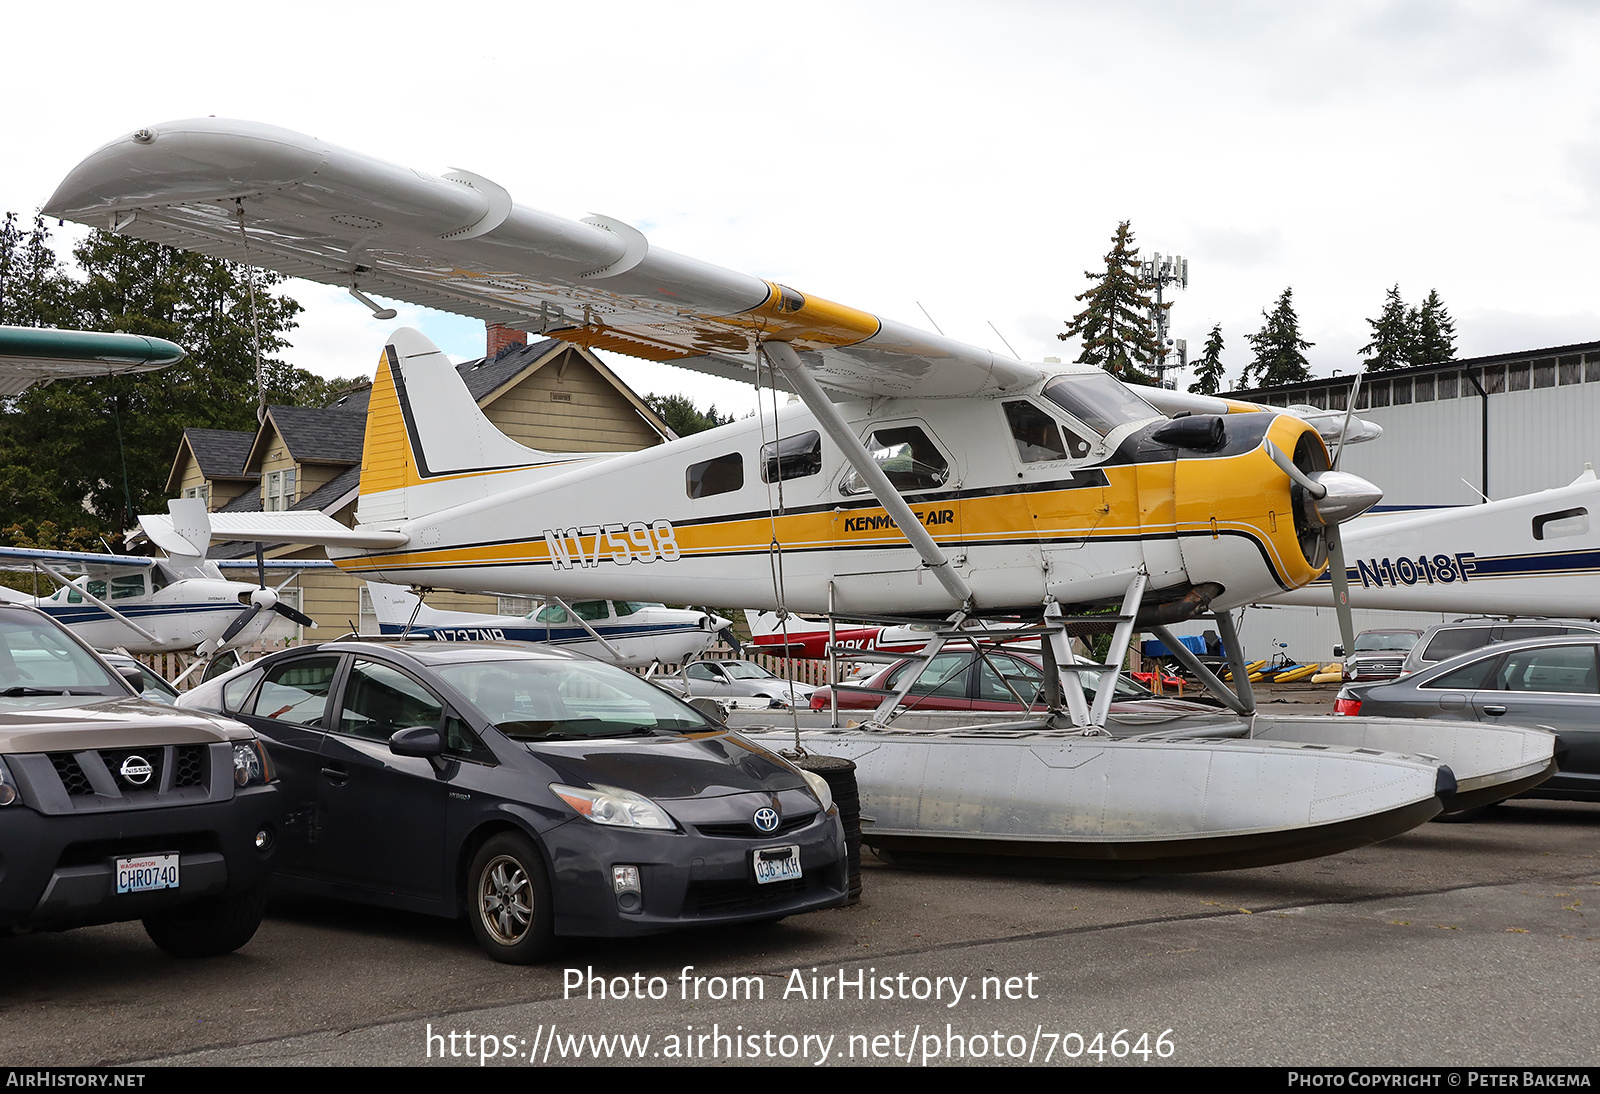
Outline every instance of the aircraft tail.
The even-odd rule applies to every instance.
[[[785,628],[777,613],[772,611],[757,611],[745,609],[745,615],[752,638],[768,635],[783,633]],[[807,633],[827,630],[827,625],[803,619],[791,613],[787,622],[787,630],[788,634]]]
[[[378,624],[403,626],[412,622],[415,611],[415,624],[428,625],[445,623],[440,617],[449,614],[422,604],[419,610],[419,598],[405,587],[382,582],[370,581],[366,584]]]
[[[391,335],[380,358],[369,398],[360,485],[359,522],[368,525],[412,519],[486,495],[492,488],[496,474],[562,458],[524,446],[506,436],[485,417],[453,363],[429,340],[413,328],[400,328]]]

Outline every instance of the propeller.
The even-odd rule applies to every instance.
[[[1339,525],[1367,511],[1382,498],[1382,490],[1364,479],[1337,469],[1346,446],[1349,428],[1361,381],[1359,372],[1352,387],[1338,441],[1331,458],[1329,470],[1308,474],[1269,441],[1265,444],[1266,453],[1286,475],[1303,489],[1312,502],[1309,515],[1322,525],[1322,537],[1326,545],[1330,578],[1335,594],[1335,607],[1345,652],[1353,650],[1355,636],[1349,603],[1348,576]]]
[[[217,649],[225,647],[263,611],[274,612],[302,626],[317,627],[316,622],[300,611],[282,602],[277,593],[298,574],[292,574],[276,587],[268,588],[265,579],[264,550],[258,542],[255,552],[258,574],[258,589],[251,594],[249,607],[236,616],[223,633],[218,643]]]

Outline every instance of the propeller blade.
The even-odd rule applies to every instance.
[[[1270,441],[1266,441],[1263,445],[1269,458],[1292,480],[1303,487],[1313,499],[1321,500],[1327,493],[1327,488],[1311,479]]]
[[[258,574],[258,586],[263,589],[266,588],[264,564],[264,552],[263,545],[258,541],[255,546],[255,556]]]
[[[316,628],[317,624],[312,618],[280,601],[272,606],[272,610],[302,626]]]
[[[1329,572],[1334,593],[1335,605],[1345,656],[1349,656],[1354,650],[1355,634],[1349,599],[1349,582],[1339,525],[1330,525],[1326,531],[1329,560]]]
[[[1337,445],[1331,457],[1330,470],[1338,470],[1339,462],[1346,445],[1346,439],[1351,419],[1361,383],[1362,373],[1357,372],[1347,403],[1346,413],[1341,428]]]
[[[220,644],[225,645],[241,632],[258,613],[261,609],[261,605],[253,604],[239,614],[223,633]]]

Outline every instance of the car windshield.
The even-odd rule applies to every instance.
[[[1397,651],[1409,651],[1417,641],[1419,635],[1414,632],[1376,632],[1368,631],[1357,636],[1354,647],[1354,652]]]
[[[528,658],[439,666],[438,675],[471,701],[487,721],[509,737],[519,740],[549,740],[602,737],[655,732],[694,732],[713,728],[692,708],[629,673],[615,667],[587,661],[539,660]]]
[[[0,620],[0,703],[8,707],[35,707],[59,701],[59,697],[73,695],[124,696],[127,690],[99,661],[50,620],[30,614],[10,615]]]
[[[732,679],[761,679],[776,678],[774,674],[754,662],[737,661],[719,663],[727,676]]]

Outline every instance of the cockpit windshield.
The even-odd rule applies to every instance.
[[[1059,376],[1045,385],[1042,395],[1103,436],[1120,426],[1161,416],[1160,412],[1110,375],[1103,373],[1086,373]]]

